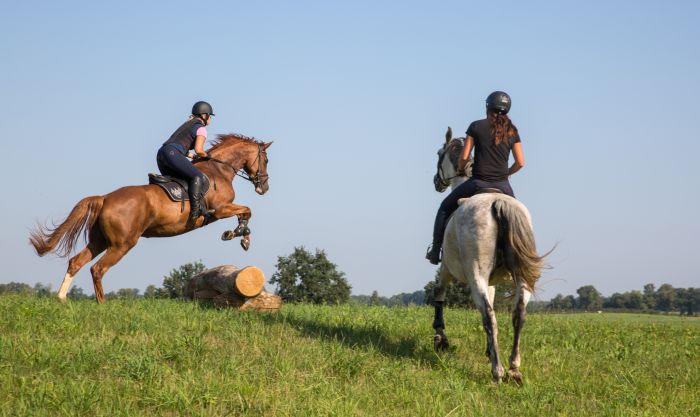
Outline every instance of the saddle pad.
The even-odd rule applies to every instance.
[[[183,201],[189,201],[188,186],[188,182],[184,180],[177,178],[149,173],[149,184],[157,185],[163,189],[171,200],[178,202]],[[203,195],[206,195],[209,190],[210,186],[209,178],[204,174]]]

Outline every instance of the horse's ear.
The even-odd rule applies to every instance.
[[[452,131],[451,127],[448,126],[448,128],[446,134],[446,143],[449,143],[451,141],[452,137]]]
[[[263,149],[266,149],[274,142],[272,141],[268,142],[263,144]]]

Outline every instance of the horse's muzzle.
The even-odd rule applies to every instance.
[[[449,185],[449,183],[444,182],[440,176],[439,174],[435,174],[435,175],[433,180],[436,191],[441,193],[445,191],[445,190]]]

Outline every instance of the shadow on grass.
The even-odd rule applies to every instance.
[[[279,324],[291,326],[300,332],[302,336],[314,337],[322,340],[336,342],[353,349],[377,350],[384,355],[399,358],[407,358],[416,360],[431,367],[440,367],[441,361],[432,349],[432,340],[428,343],[420,343],[419,336],[411,335],[396,337],[389,336],[382,331],[373,327],[363,327],[338,324],[334,325],[311,319],[298,317],[288,314],[262,314],[259,319],[267,324]]]

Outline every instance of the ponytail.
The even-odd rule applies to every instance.
[[[495,145],[498,145],[505,140],[517,135],[518,131],[517,129],[510,119],[506,114],[501,114],[494,112],[488,112],[488,119],[491,126],[490,133],[494,140]]]

